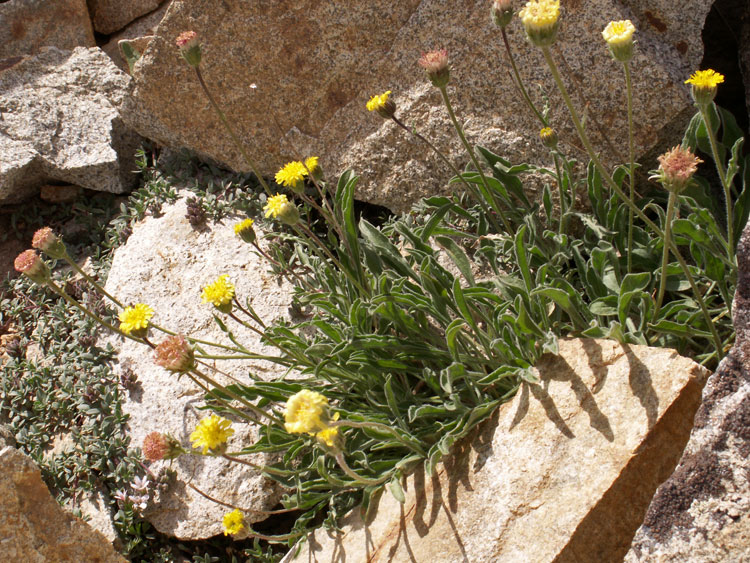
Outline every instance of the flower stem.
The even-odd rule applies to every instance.
[[[690,272],[688,266],[674,241],[666,239],[662,230],[652,221],[637,206],[622,190],[611,177],[596,154],[583,127],[554,61],[548,47],[542,47],[542,52],[560,92],[569,111],[579,137],[592,161],[602,177],[612,189],[652,231],[664,240],[664,244],[670,246],[687,279],[713,337],[718,357],[723,358],[722,343],[710,314]]]
[[[659,289],[653,317],[655,322],[657,321],[663,300],[667,277],[667,272],[669,252],[669,245],[667,241],[671,240],[671,225],[674,212],[674,208],[676,203],[676,195],[674,191],[670,191],[668,200],[666,220],[664,233],[665,241],[663,248],[663,253],[661,267],[661,277]]]
[[[238,137],[229,123],[224,113],[218,105],[209,90],[205,82],[199,67],[194,67],[199,82],[212,107],[219,117],[222,123],[230,135],[234,143],[262,186],[269,196],[273,195],[268,185],[263,177],[260,173],[256,164],[250,157]]]
[[[522,79],[516,65],[507,36],[505,28],[501,28],[501,33],[508,57],[515,77],[515,81],[520,90],[527,105],[533,112],[545,128],[549,125],[548,121],[536,107],[529,95],[525,87]]]
[[[500,217],[506,231],[509,235],[513,233],[509,222],[502,210],[501,206],[497,202],[489,185],[480,165],[477,160],[473,149],[468,142],[460,125],[457,120],[449,98],[447,92],[447,87],[443,85],[439,90],[451,120],[457,133],[480,177],[483,185],[487,192],[486,196],[493,207]]]
[[[466,188],[478,202],[485,212],[489,220],[494,223],[495,221],[486,204],[485,200],[478,193],[475,187],[470,184],[462,175],[460,171],[453,164],[436,146],[425,137],[414,130],[409,128],[394,115],[390,117],[397,125],[424,143],[445,163],[449,166],[456,177],[463,183]],[[494,228],[499,231],[497,224],[493,224]]]
[[[199,377],[207,383],[220,390],[241,403],[257,416],[266,418],[276,423],[280,424],[284,423],[279,418],[259,408],[228,388],[220,384],[212,378],[195,368],[188,373],[189,376],[195,375]]]
[[[634,133],[633,116],[632,93],[632,82],[629,61],[623,63],[625,75],[627,99],[627,110],[629,141],[629,162],[630,166],[629,175],[629,197],[632,202],[635,198],[635,156]],[[632,207],[629,207],[628,220],[627,255],[627,269],[628,273],[632,273],[632,257],[633,243],[634,221],[634,215]],[[659,307],[657,304],[657,311]]]
[[[727,175],[719,155],[717,140],[709,119],[708,110],[709,105],[701,105],[699,109],[708,136],[714,162],[724,191],[726,212],[728,252],[728,256],[730,263],[735,264],[734,252],[735,248],[731,188],[727,180]]]
[[[112,301],[116,305],[121,308],[126,308],[123,304],[105,290],[104,287],[97,282],[82,269],[78,265],[65,251],[63,258],[70,266],[93,286],[103,295]]]
[[[370,428],[384,432],[387,432],[393,435],[395,439],[406,447],[414,451],[422,456],[426,457],[426,454],[420,446],[411,441],[405,439],[391,427],[384,424],[373,422],[362,422],[346,420],[340,420],[328,424],[332,427],[343,426],[343,427],[366,428]]]
[[[371,479],[361,476],[350,468],[345,459],[342,452],[336,449],[335,458],[338,464],[345,474],[360,484],[367,486],[375,486],[384,483],[391,476],[387,475],[378,479]]]

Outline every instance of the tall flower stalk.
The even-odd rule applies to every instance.
[[[724,356],[722,342],[700,291],[697,287],[687,264],[673,240],[666,240],[664,233],[634,202],[617,184],[605,168],[594,149],[578,115],[552,56],[549,47],[554,43],[559,25],[559,0],[538,0],[529,2],[520,14],[524,26],[530,41],[540,48],[558,89],[570,114],[577,133],[595,167],[609,187],[615,192],[652,231],[664,240],[664,244],[670,246],[691,288],[714,340],[717,355],[720,359]]]
[[[724,191],[726,214],[728,253],[728,257],[731,263],[735,262],[734,252],[735,248],[735,241],[733,219],[733,208],[731,190],[731,186],[718,149],[718,143],[711,122],[709,113],[713,106],[713,101],[717,92],[717,85],[724,82],[723,75],[711,69],[696,71],[685,83],[691,85],[691,90],[694,101],[699,110],[709,141],[715,166]]]
[[[632,83],[630,65],[633,55],[634,43],[633,36],[636,29],[630,20],[611,21],[605,28],[602,35],[607,44],[613,58],[623,64],[626,86],[628,130],[629,164],[629,196],[631,201],[635,201],[635,154],[632,95]],[[627,272],[632,273],[633,230],[634,218],[633,209],[629,207],[628,214],[627,257]]]
[[[479,176],[485,191],[484,195],[500,218],[507,233],[513,233],[511,225],[497,200],[477,159],[473,148],[468,142],[462,128],[458,122],[447,92],[447,87],[450,77],[450,71],[448,61],[448,55],[446,49],[439,49],[423,54],[418,63],[425,71],[430,81],[440,92],[451,121]]]

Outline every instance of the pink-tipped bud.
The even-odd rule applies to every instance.
[[[679,146],[676,146],[671,149],[657,158],[660,164],[659,169],[650,177],[662,183],[665,189],[671,192],[680,193],[689,185],[691,180],[697,169],[698,163],[704,162],[690,151]]]
[[[170,436],[157,432],[150,432],[144,439],[142,447],[142,451],[145,458],[149,461],[157,461],[165,459],[173,459],[184,453],[184,450],[177,440]]]
[[[56,259],[60,259],[67,256],[67,252],[64,244],[60,238],[56,235],[50,227],[45,227],[36,231],[32,240],[32,247],[41,251],[51,258]]]
[[[194,352],[184,336],[179,334],[168,337],[155,347],[154,357],[155,363],[167,370],[173,372],[183,373],[191,370],[195,366]]]
[[[17,271],[25,275],[37,283],[43,284],[49,280],[50,274],[49,269],[37,252],[32,249],[28,249],[17,256],[14,262],[14,266]]]
[[[176,44],[180,51],[180,53],[190,66],[197,67],[200,65],[201,59],[201,47],[197,33],[193,31],[184,31],[176,38]]]
[[[448,52],[444,49],[438,49],[423,54],[417,62],[425,70],[428,77],[434,86],[440,88],[444,88],[449,81],[450,75],[450,71],[448,61]]]

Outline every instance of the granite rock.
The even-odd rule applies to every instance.
[[[129,68],[120,46],[120,41],[128,41],[141,53],[145,50],[150,40],[164,16],[172,1],[166,1],[160,5],[158,9],[139,18],[131,23],[123,29],[112,35],[107,43],[101,47],[119,68],[125,72],[129,72]]]
[[[138,18],[157,9],[164,0],[130,0],[126,1],[118,0],[88,0],[88,5],[94,29],[98,32],[104,34],[110,34],[122,29]]]
[[[746,228],[738,246],[739,279],[733,306],[733,319],[737,335],[735,345],[708,381],[703,393],[703,400],[695,419],[695,426],[683,456],[673,474],[659,487],[626,558],[627,562],[665,562],[750,561],[750,229]]]
[[[170,146],[184,146],[240,170],[249,169],[200,90],[195,74],[181,59],[173,42],[180,32],[190,29],[200,34],[204,45],[202,69],[204,78],[264,173],[272,173],[289,160],[317,153],[330,175],[352,166],[362,177],[356,197],[403,212],[420,197],[446,191],[451,172],[436,156],[394,124],[364,110],[368,97],[390,89],[401,119],[427,136],[460,168],[467,162],[436,89],[429,85],[416,62],[421,53],[436,47],[447,47],[453,67],[449,93],[470,140],[514,161],[547,162],[546,151],[536,136],[540,126],[523,104],[509,76],[509,69],[499,30],[489,22],[489,2],[456,3],[443,0],[412,0],[384,5],[373,0],[349,1],[344,11],[335,2],[306,0],[251,3],[234,0],[175,0],[136,68],[133,95],[122,117],[142,134]],[[558,42],[553,49],[579,106],[587,105],[587,122],[592,133],[597,121],[616,149],[627,145],[623,74],[606,49],[600,33],[608,21],[632,17],[638,28],[638,47],[633,63],[638,155],[671,142],[695,111],[683,80],[699,65],[702,53],[700,34],[711,0],[691,0],[677,4],[664,0],[645,0],[582,2],[566,2]],[[537,84],[551,93],[552,121],[564,141],[573,131],[538,49],[527,44],[518,19],[508,29],[518,65],[537,102],[542,103]],[[598,147],[605,141],[595,135]]]
[[[44,46],[52,46],[64,50],[71,50],[77,47],[94,47],[96,44],[85,0],[57,0],[53,2],[46,0],[10,0],[0,4],[0,60],[36,53]]]
[[[126,244],[116,250],[105,288],[126,304],[146,303],[155,309],[154,323],[195,338],[226,344],[232,344],[213,319],[216,310],[209,304],[201,303],[201,288],[226,273],[236,288],[236,295],[243,304],[247,300],[265,322],[288,317],[288,308],[291,303],[291,287],[267,272],[267,267],[248,245],[234,234],[232,224],[238,219],[230,217],[221,223],[209,224],[204,230],[194,230],[185,218],[186,204],[183,198],[173,205],[164,206],[159,217],[149,217],[135,226]],[[222,533],[221,520],[228,508],[205,498],[195,488],[213,497],[245,509],[248,523],[267,518],[261,511],[272,509],[282,495],[279,487],[247,466],[213,457],[181,456],[170,464],[177,472],[176,482],[159,501],[145,512],[145,516],[159,531],[183,539],[202,539]],[[123,411],[130,415],[129,434],[134,446],[140,446],[148,433],[156,431],[173,435],[186,447],[190,447],[189,436],[199,420],[207,416],[208,412],[198,410],[203,405],[201,389],[186,376],[178,377],[156,365],[149,349],[133,341],[110,337],[109,341],[118,349],[118,371],[130,369],[139,378],[137,387],[124,402]],[[285,369],[267,361],[210,362],[220,370],[242,382],[249,382],[249,373],[268,380],[283,377]],[[257,333],[223,316],[235,337],[254,353],[275,355],[275,348],[261,345]],[[233,452],[252,443],[257,435],[256,426],[229,416],[236,431],[227,444]],[[206,367],[200,368],[223,384],[230,383],[229,379]],[[270,459],[261,454],[242,458],[262,466]],[[155,474],[170,462],[159,461],[150,466]],[[160,332],[152,331],[150,336],[156,344],[164,338]],[[221,355],[222,350],[206,348]]]
[[[100,49],[79,47],[72,51],[63,51],[53,47],[45,47],[38,54],[22,58],[0,72],[0,204],[18,202],[38,192],[41,186],[51,182],[72,184],[94,190],[121,193],[129,190],[136,182],[134,154],[141,138],[125,125],[119,117],[117,110],[127,92],[129,78],[117,68]]]
[[[471,562],[605,562],[622,560],[655,490],[677,462],[688,437],[707,374],[706,370],[673,350],[621,345],[613,341],[572,339],[560,341],[560,356],[545,355],[537,365],[540,384],[524,384],[512,401],[500,407],[471,440],[459,445],[436,469],[432,478],[418,470],[405,480],[406,502],[402,505],[386,491],[370,524],[364,524],[357,509],[342,520],[340,533],[315,532],[305,542],[295,560],[293,550],[284,561],[368,563],[391,561]]]
[[[28,456],[10,446],[0,449],[0,538],[3,548],[3,559],[7,561],[30,563],[68,563],[72,561],[84,561],[94,563],[125,563],[125,558],[118,554],[104,536],[79,519],[68,513],[58,504],[42,481],[39,469]]]

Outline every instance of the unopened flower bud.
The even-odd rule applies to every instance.
[[[67,252],[64,244],[60,238],[54,233],[50,227],[45,227],[36,231],[32,240],[32,247],[41,251],[51,258],[56,259],[61,259],[67,256]]]
[[[723,83],[725,79],[723,75],[711,69],[701,70],[694,72],[689,79],[684,82],[692,85],[692,95],[695,102],[699,107],[708,106],[712,102],[716,95],[718,84]]]
[[[623,63],[628,62],[632,59],[634,44],[633,35],[635,31],[635,27],[630,20],[624,20],[622,21],[611,21],[605,28],[602,34],[614,59]]]
[[[425,53],[419,58],[418,63],[425,70],[428,77],[432,84],[438,88],[443,88],[448,84],[450,77],[450,71],[448,61],[448,54],[446,49],[439,49]]]
[[[490,11],[492,21],[499,27],[504,28],[510,23],[514,14],[513,4],[513,0],[493,0]]]
[[[545,127],[540,130],[539,136],[545,146],[553,149],[557,147],[558,142],[558,138],[557,134],[555,130],[549,127]]]
[[[521,19],[528,38],[535,45],[539,47],[546,47],[550,46],[555,42],[559,25],[559,13],[560,9],[559,0],[530,0],[519,13]]]
[[[254,221],[253,219],[248,218],[234,225],[234,233],[238,236],[244,241],[251,244],[255,242],[257,237],[253,227]]]
[[[45,284],[50,278],[50,271],[46,264],[35,250],[30,249],[23,252],[17,256],[14,262],[14,266],[17,271],[25,275],[35,282],[41,284]]]
[[[179,49],[180,53],[189,65],[193,67],[199,67],[201,60],[201,48],[198,36],[194,31],[184,31],[176,38],[176,44]]]
[[[178,334],[170,336],[156,346],[154,354],[155,363],[168,371],[182,373],[190,371],[195,366],[194,352],[187,340],[183,335]]]
[[[292,226],[296,225],[299,221],[300,217],[299,212],[296,206],[293,202],[287,201],[280,206],[278,213],[276,217],[283,223],[287,225]]]

